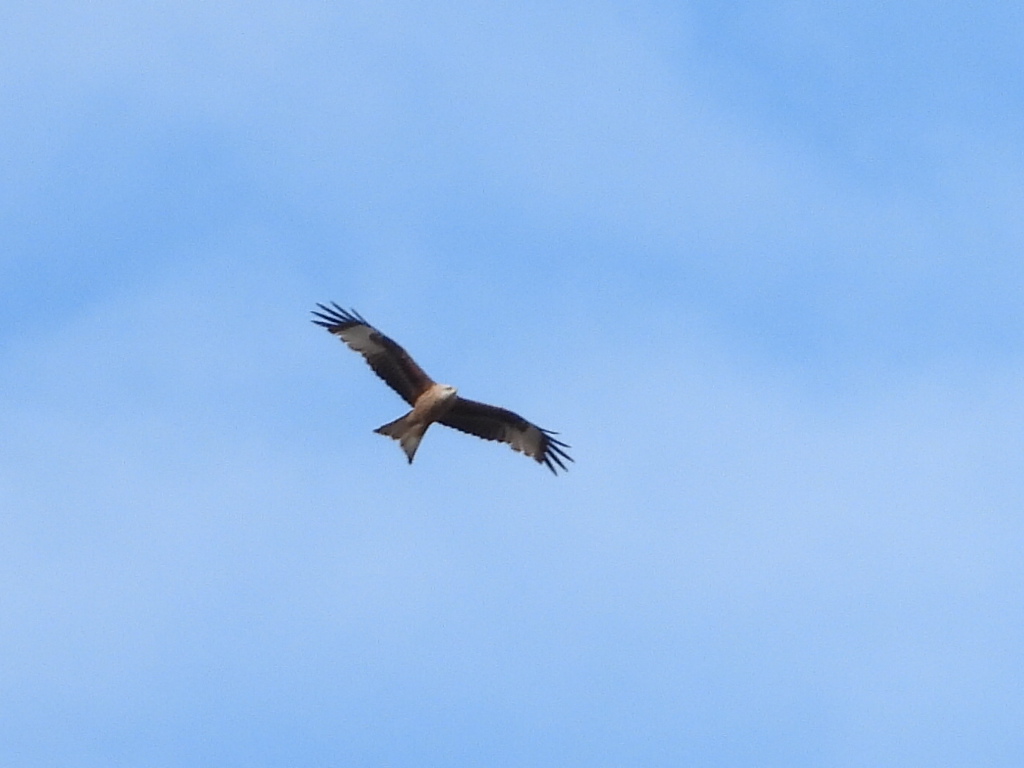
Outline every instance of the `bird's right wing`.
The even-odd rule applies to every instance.
[[[363,356],[373,371],[410,405],[414,405],[418,397],[435,383],[400,345],[371,326],[355,310],[347,311],[333,302],[331,308],[317,303],[320,310],[311,312],[317,317],[313,321],[341,339],[352,349]]]

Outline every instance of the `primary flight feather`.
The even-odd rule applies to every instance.
[[[554,473],[567,469],[564,462],[573,461],[565,451],[569,446],[553,437],[556,433],[538,427],[512,411],[459,397],[456,388],[434,382],[400,345],[374,328],[354,310],[346,310],[332,302],[332,307],[316,304],[320,311],[313,310],[314,323],[325,328],[363,356],[374,372],[404,399],[413,409],[406,415],[375,430],[379,434],[398,440],[410,464],[424,435],[431,424],[436,422],[485,439],[504,442],[548,467]]]

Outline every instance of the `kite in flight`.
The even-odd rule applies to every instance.
[[[431,424],[436,422],[484,439],[503,442],[546,466],[554,473],[567,469],[564,461],[573,461],[564,449],[570,447],[554,437],[556,433],[540,428],[508,410],[459,397],[456,388],[434,382],[400,345],[371,326],[355,310],[347,311],[332,302],[332,308],[318,303],[319,311],[313,311],[314,323],[325,328],[363,356],[373,371],[413,408],[410,412],[398,419],[378,428],[375,432],[398,440],[410,464],[424,435]]]

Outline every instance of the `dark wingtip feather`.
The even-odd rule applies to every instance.
[[[563,471],[568,471],[564,461],[574,462],[565,449],[572,447],[552,436],[559,433],[541,428],[541,432],[545,435],[546,441],[545,449],[542,458],[538,460],[545,464],[556,476],[558,472],[555,465]]]
[[[311,312],[315,317],[312,322],[329,330],[345,324],[360,324],[369,325],[365,319],[355,310],[346,310],[333,301],[330,307],[318,302],[316,306],[322,311],[311,310]]]

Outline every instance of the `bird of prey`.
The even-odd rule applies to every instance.
[[[566,471],[565,461],[573,461],[565,451],[569,446],[554,437],[556,433],[540,428],[512,411],[459,397],[456,387],[435,383],[400,345],[374,328],[354,310],[346,310],[332,301],[330,307],[317,303],[319,311],[313,310],[314,322],[340,338],[350,348],[363,356],[373,371],[411,406],[412,410],[400,418],[378,428],[375,432],[398,440],[410,464],[424,435],[431,424],[436,422],[484,439],[504,442],[549,468],[555,475],[559,469]]]

